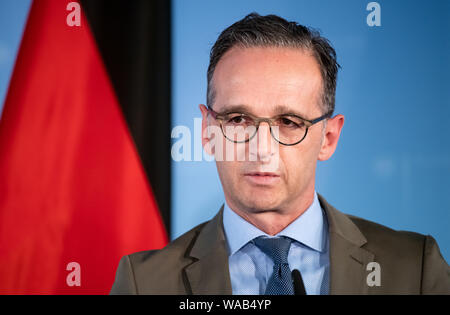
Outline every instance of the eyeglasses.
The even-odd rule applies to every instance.
[[[238,112],[231,112],[223,114],[217,113],[209,106],[207,106],[209,112],[211,113],[212,117],[220,122],[222,132],[225,138],[236,143],[244,143],[250,141],[256,134],[261,122],[267,122],[269,126],[272,137],[281,144],[288,146],[296,145],[305,139],[309,128],[313,125],[331,116],[331,111],[322,116],[312,120],[308,120],[294,114],[285,114],[270,118],[262,118],[254,116],[250,114]]]

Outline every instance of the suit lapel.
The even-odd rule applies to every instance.
[[[196,240],[188,254],[195,261],[183,269],[193,295],[217,294],[228,295],[232,295],[231,283],[228,264],[228,255],[224,233],[222,220],[223,214],[223,205],[218,214],[210,221],[209,221],[199,233]]]
[[[356,225],[352,222],[348,216],[342,213],[326,202],[327,201],[319,194],[319,200],[326,213],[329,225],[330,255],[330,294],[368,294],[368,286],[366,280],[368,273],[366,269],[368,263],[374,260],[374,254],[361,247],[368,242]]]
[[[330,233],[330,294],[368,294],[368,286],[366,280],[368,273],[366,269],[368,263],[374,260],[374,255],[371,253],[353,244],[335,233]]]
[[[374,254],[361,247],[368,242],[356,225],[350,220],[348,216],[342,213],[329,204],[319,193],[319,201],[327,216],[329,227],[330,253],[330,294],[368,294],[368,286],[366,280],[368,273],[366,269],[368,263],[374,260]],[[184,268],[184,273],[192,294],[220,294],[231,295],[232,293],[228,262],[228,255],[222,220],[223,214],[223,205],[219,212],[212,220],[207,223],[199,233],[191,249],[187,254],[193,259],[193,263]]]

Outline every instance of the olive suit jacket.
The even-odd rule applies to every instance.
[[[431,236],[425,236],[417,233],[393,230],[378,224],[353,216],[342,213],[329,204],[322,196],[318,195],[321,206],[325,213],[329,224],[330,294],[450,294],[450,268],[443,258],[436,242]],[[222,222],[223,206],[212,220],[199,225],[181,236],[160,250],[144,251],[125,256],[120,260],[111,294],[232,294],[229,271],[227,245]],[[375,267],[370,262],[376,262],[379,268]]]

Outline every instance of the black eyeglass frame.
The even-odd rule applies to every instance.
[[[311,120],[306,119],[295,114],[285,114],[279,115],[275,117],[269,118],[265,118],[257,117],[253,115],[247,113],[237,112],[229,112],[225,114],[221,114],[216,112],[207,104],[207,109],[211,114],[213,118],[220,121],[221,130],[223,135],[226,139],[235,143],[243,143],[248,142],[256,135],[259,128],[261,122],[267,122],[269,126],[272,137],[278,142],[283,145],[292,146],[297,144],[303,141],[306,137],[308,133],[308,129],[315,124],[323,120],[331,117],[332,113],[333,112],[329,112],[315,119]],[[306,130],[304,136],[298,141],[294,143],[290,144],[284,143],[277,139],[273,133],[272,129],[272,125],[274,121],[283,116],[292,116],[300,119],[305,122]],[[245,115],[253,119],[256,123],[256,127],[255,131],[253,135],[247,139],[242,141],[236,141],[231,139],[227,137],[223,129],[222,123],[225,115],[229,115],[232,114],[238,114]]]

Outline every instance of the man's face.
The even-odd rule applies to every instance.
[[[271,117],[287,113],[295,113],[308,120],[318,118],[324,114],[319,106],[322,88],[322,79],[318,63],[309,52],[290,48],[269,48],[265,47],[245,48],[234,47],[225,54],[218,63],[213,76],[213,83],[215,91],[215,99],[212,107],[215,112],[224,113],[237,106],[242,107],[249,113],[259,117]],[[305,196],[312,197],[314,189],[315,170],[324,137],[324,120],[309,128],[306,138],[299,144],[291,146],[280,145],[271,137],[268,123],[262,122],[256,137],[249,142],[234,144],[236,152],[245,151],[248,155],[250,142],[257,141],[257,151],[253,151],[253,159],[248,157],[243,161],[236,160],[228,161],[216,161],[219,175],[227,201],[231,206],[247,212],[254,212],[289,209]],[[211,117],[207,117],[206,110],[203,106],[204,130],[207,124],[219,124]]]

